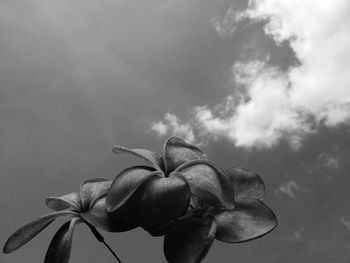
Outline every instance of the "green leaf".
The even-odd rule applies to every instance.
[[[131,196],[144,181],[153,176],[157,175],[164,176],[161,171],[152,171],[155,170],[151,167],[145,166],[135,166],[126,169],[117,175],[113,181],[107,194],[106,205],[107,211],[111,212],[117,209],[123,205]]]
[[[191,193],[198,197],[203,203],[221,208],[233,209],[234,205],[234,193],[233,188],[230,181],[228,177],[223,170],[213,163],[208,161],[202,160],[193,160],[185,163],[176,169],[174,173],[180,174],[186,179],[189,184],[191,189]]]
[[[48,226],[52,222],[58,217],[67,216],[72,216],[74,217],[79,215],[72,211],[62,211],[60,212],[55,212],[41,217],[34,221],[27,224],[19,229],[13,234],[9,237],[3,249],[3,253],[10,253],[19,248],[25,244],[33,238]]]
[[[164,240],[164,250],[165,256],[169,263],[198,263],[205,257],[209,250],[215,237],[216,229],[216,223],[213,219],[212,215],[208,214],[205,214],[201,217],[192,217],[184,221],[180,221],[176,227],[172,228],[170,232],[166,233]]]
[[[164,170],[164,164],[163,159],[160,154],[159,154],[155,152],[144,149],[130,149],[120,146],[114,146],[112,150],[115,154],[121,154],[126,153],[131,154],[141,159],[153,167],[160,170]]]
[[[125,205],[116,210],[109,214],[106,209],[106,197],[104,196],[97,200],[94,204],[89,211],[80,214],[82,218],[88,222],[92,225],[100,229],[111,232],[121,232],[128,231],[137,227],[139,225],[131,219],[128,213]]]
[[[81,210],[80,207],[80,198],[78,193],[74,192],[74,193],[67,194],[63,196],[57,197],[50,197],[46,198],[45,202],[48,207],[55,211],[59,211],[64,210],[70,208],[72,208],[76,210]]]
[[[80,218],[75,218],[70,221],[66,222],[56,233],[51,241],[46,254],[45,258],[44,263],[68,263],[71,251],[72,242],[74,229],[75,225],[79,222]]]
[[[229,177],[235,192],[235,199],[250,198],[263,200],[265,193],[265,186],[263,181],[260,176],[252,171],[242,168],[235,167],[231,167],[224,170]]]
[[[272,231],[277,225],[277,218],[271,209],[261,201],[254,199],[242,199],[240,200],[236,200],[236,207],[232,210],[226,210],[215,216],[215,220],[217,223],[217,228],[216,239],[225,242],[233,243],[238,242],[242,242],[258,238]]]
[[[171,137],[167,139],[163,147],[163,152],[165,160],[166,174],[168,174],[173,171],[179,166],[184,163],[188,161],[195,160],[207,160],[206,155],[197,147],[187,143],[183,140],[179,138],[175,137]]]
[[[112,182],[113,181],[100,178],[96,178],[94,179],[90,179],[83,182],[80,187],[80,193],[79,193],[81,201],[82,210],[84,211],[88,210],[94,201],[95,200],[101,196],[105,195],[108,191]]]

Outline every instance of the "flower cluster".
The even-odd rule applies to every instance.
[[[45,262],[68,262],[69,258],[73,232],[75,224],[81,222],[87,224],[96,238],[110,249],[96,228],[112,232],[127,231],[140,226],[154,236],[164,235],[164,251],[167,261],[171,263],[185,263],[200,262],[206,255],[215,239],[225,242],[233,243],[246,241],[260,237],[274,229],[277,224],[277,218],[271,209],[262,202],[265,191],[264,183],[256,173],[242,168],[232,167],[225,169],[208,160],[207,156],[198,148],[176,137],[172,137],[165,141],[163,149],[163,155],[144,149],[130,149],[119,146],[113,148],[113,152],[131,154],[141,159],[146,164],[129,167],[121,172],[111,181],[100,179],[88,180],[81,185],[79,193],[73,193],[59,197],[48,197],[45,204],[56,212],[41,217],[37,220],[22,227],[9,238],[3,249],[4,253],[10,253],[23,245],[45,228],[58,217],[70,217],[70,221],[64,224],[55,235],[50,244],[46,255]]]

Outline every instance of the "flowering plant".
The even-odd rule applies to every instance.
[[[164,251],[166,259],[171,263],[185,263],[200,262],[206,255],[214,239],[232,243],[247,241],[263,236],[274,229],[277,224],[277,218],[271,209],[262,202],[265,190],[264,182],[256,173],[242,168],[232,167],[225,170],[208,160],[207,156],[198,148],[176,137],[170,137],[163,145],[163,155],[144,149],[130,149],[119,146],[113,146],[114,153],[126,153],[134,155],[144,161],[147,165],[140,165],[129,167],[122,171],[111,181],[103,179],[94,179],[86,181],[81,185],[79,193],[73,193],[58,197],[51,197],[46,199],[46,203],[54,212],[26,225],[15,232],[7,241],[3,249],[3,253],[9,253],[19,248],[34,237],[58,217],[68,216],[71,220],[64,224],[55,235],[50,244],[44,262],[55,262],[64,263],[68,262],[71,248],[73,230],[76,224],[81,222],[87,225],[98,240],[106,245],[116,258],[120,261],[116,254],[112,251],[96,228],[111,232],[127,231],[140,226],[154,236],[164,235]]]
[[[79,193],[74,192],[60,197],[50,197],[46,199],[46,205],[50,208],[55,211],[41,217],[36,220],[29,223],[19,229],[12,235],[8,239],[3,249],[3,253],[10,253],[19,248],[32,239],[56,219],[60,217],[65,217],[70,219],[57,231],[52,240],[47,251],[44,262],[47,263],[65,263],[69,261],[70,254],[74,229],[76,224],[81,223],[85,223],[90,229],[94,235],[100,242],[104,243],[111,252],[117,257],[115,254],[105,242],[103,236],[97,231],[96,227],[106,231],[117,232],[128,231],[138,226],[130,220],[127,215],[123,210],[119,210],[113,213],[107,213],[105,206],[106,194],[112,181],[98,178],[87,180],[81,184]]]

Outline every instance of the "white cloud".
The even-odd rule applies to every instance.
[[[350,22],[350,2],[345,0],[335,0],[322,1],[322,5],[317,0],[300,0],[288,1],[266,0],[264,1],[251,1],[249,5],[254,6],[247,13],[250,18],[260,20],[268,18],[270,22],[265,27],[266,33],[270,35],[279,43],[285,40],[289,40],[292,47],[302,66],[293,67],[287,74],[290,85],[290,101],[293,106],[315,117],[317,122],[323,121],[327,126],[333,126],[348,121],[350,117],[350,77],[348,73],[350,69],[350,62],[348,58],[350,54],[350,36],[349,32]]]
[[[240,61],[235,63],[232,68],[234,89],[230,95],[214,108],[203,106],[195,108],[191,125],[200,131],[198,135],[229,138],[236,146],[247,147],[271,147],[275,145],[282,139],[288,140],[292,149],[299,149],[304,135],[316,132],[320,125],[332,127],[350,123],[350,15],[350,2],[345,0],[326,0],[321,3],[316,0],[296,0],[290,1],[268,0],[250,0],[248,10],[233,17],[231,7],[228,13],[230,18],[249,19],[253,21],[267,21],[264,29],[266,34],[272,37],[278,45],[288,40],[300,63],[290,67],[288,71],[283,71],[276,67],[272,67],[265,61]],[[215,22],[219,26],[226,21],[225,15],[221,23]]]
[[[288,195],[289,197],[293,199],[297,198],[297,194],[301,192],[308,192],[310,191],[306,188],[298,184],[293,180],[291,180],[281,185],[274,191],[276,195],[280,193]]]
[[[214,134],[219,135],[216,127],[220,127],[220,135],[224,135],[235,142],[236,146],[249,147],[270,147],[276,144],[282,137],[288,133],[289,137],[289,142],[295,147],[299,141],[297,136],[310,131],[310,126],[305,124],[300,112],[294,110],[290,100],[290,95],[288,90],[280,87],[288,87],[288,79],[275,68],[267,68],[263,62],[253,61],[246,63],[236,63],[233,68],[235,75],[236,82],[245,87],[245,93],[236,105],[232,104],[234,110],[232,113],[214,116],[216,113],[207,108],[197,108],[196,116],[203,131],[209,134]]]
[[[165,124],[161,121],[157,122],[152,123],[151,129],[156,132],[159,136],[163,136],[166,135],[168,128],[166,124]]]
[[[154,122],[151,126],[151,130],[155,131],[159,136],[163,136],[167,135],[172,136],[172,135],[180,137],[186,141],[190,143],[195,143],[195,137],[191,125],[184,123],[185,124],[180,123],[180,122],[176,115],[168,113],[166,113],[164,117],[164,121]]]

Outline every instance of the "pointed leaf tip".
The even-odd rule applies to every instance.
[[[12,252],[19,248],[25,244],[46,228],[49,224],[59,217],[66,216],[77,216],[78,214],[72,211],[62,211],[60,212],[55,212],[41,217],[36,220],[25,225],[19,229],[13,234],[9,237],[3,249],[3,253],[7,254]]]
[[[73,218],[72,220],[65,223],[56,233],[51,241],[46,254],[45,258],[44,263],[68,263],[71,251],[72,242],[74,229],[75,225],[82,219],[79,218]]]

